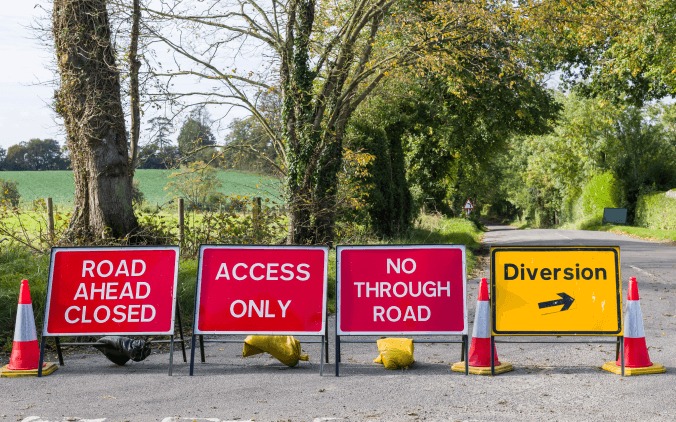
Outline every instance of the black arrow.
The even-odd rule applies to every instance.
[[[561,299],[551,301],[541,302],[538,304],[540,309],[545,308],[558,306],[563,305],[560,311],[565,311],[569,309],[575,299],[565,293],[558,293]]]

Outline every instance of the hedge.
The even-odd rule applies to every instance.
[[[576,219],[582,219],[587,220],[592,219],[601,222],[603,217],[604,208],[617,208],[625,206],[626,201],[624,192],[611,170],[604,173],[595,175],[583,188],[578,200],[575,205],[576,210],[573,211]]]
[[[653,229],[676,230],[676,199],[667,197],[665,192],[654,192],[652,193],[639,196],[637,203],[636,210],[635,225],[642,227]]]

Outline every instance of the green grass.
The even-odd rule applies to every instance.
[[[667,241],[676,242],[676,230],[651,229],[649,228],[621,225],[604,225],[599,223],[598,219],[589,219],[566,224],[561,226],[562,229],[597,231],[602,231],[625,235],[642,239],[647,240]]]
[[[23,247],[5,242],[0,245],[0,350],[6,353],[11,349],[20,283],[23,278],[29,280],[33,306],[38,333],[42,327],[46,291],[48,276],[49,256],[33,254]],[[433,216],[424,216],[416,222],[415,227],[404,235],[393,239],[378,240],[371,238],[364,242],[365,238],[353,239],[353,243],[339,240],[338,244],[355,243],[404,244],[467,244],[467,270],[469,274],[476,266],[477,259],[473,253],[480,245],[480,241],[483,231],[470,221],[462,218],[451,219]],[[177,296],[181,311],[184,326],[190,328],[192,323],[194,310],[194,296],[198,266],[197,260],[181,258],[179,265]],[[328,304],[330,311],[335,311],[336,262],[335,249],[331,249],[329,256],[328,281]]]
[[[64,206],[71,205],[74,195],[73,171],[6,171],[0,173],[0,178],[17,181],[22,201],[26,202],[51,197],[55,203]],[[221,171],[217,174],[223,186],[217,189],[225,195],[258,196],[272,200],[278,199],[281,185],[276,179],[258,175],[228,171]],[[139,186],[145,197],[146,201],[152,205],[161,205],[169,201],[168,191],[164,189],[169,181],[168,177],[174,170],[146,170],[136,170],[135,180],[140,182]]]

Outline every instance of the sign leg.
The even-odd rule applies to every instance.
[[[321,340],[321,344],[320,349],[321,347],[320,364],[320,376],[324,375],[323,374],[323,365],[324,361],[325,345],[324,336],[322,336]],[[327,349],[327,353],[328,355],[328,351]]]
[[[465,357],[464,355],[465,369],[465,375],[469,375],[469,361],[468,357],[469,353],[469,347],[467,346],[468,340],[468,335],[464,335],[464,336],[463,340],[465,345],[464,349]]]
[[[181,342],[182,351],[184,362],[187,362],[185,344],[183,329],[181,316],[180,307],[178,303],[179,302],[176,303],[177,307],[177,317],[179,326],[179,330]]]
[[[335,349],[336,353],[335,362],[335,374],[337,378],[339,375],[340,353],[340,337],[336,334],[335,341]]]
[[[204,342],[203,335],[200,335],[199,338],[200,344],[201,362],[201,363],[205,363],[205,357]]]
[[[193,376],[194,365],[195,355],[196,339],[196,335],[192,334],[191,345],[191,352],[190,371],[190,376]]]
[[[465,361],[465,357],[466,339],[467,335],[463,335],[462,337],[461,356],[461,361]]]
[[[490,346],[491,350],[490,349],[491,363],[491,376],[495,376],[495,340],[494,336],[491,335],[491,342]]]
[[[38,372],[37,377],[42,377],[42,372],[44,356],[44,351],[46,339],[47,338],[43,335],[41,338],[41,344],[39,357]]]
[[[329,361],[329,338],[328,327],[328,323],[325,326],[324,342],[325,352],[326,350],[325,357],[325,361],[328,365]],[[328,321],[328,317],[327,320]]]
[[[174,335],[173,335],[171,336],[170,337],[170,347],[169,366],[169,376],[172,376],[173,363],[174,345]]]
[[[615,358],[616,362],[619,358],[620,350],[620,341],[621,337],[619,335],[616,340],[616,356]]]
[[[55,343],[60,366],[64,366],[64,362],[59,337],[55,337]]]
[[[621,358],[621,376],[625,376],[625,359],[624,340],[624,336],[620,337],[621,351],[620,350]]]

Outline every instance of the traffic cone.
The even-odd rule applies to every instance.
[[[486,278],[481,278],[480,289],[476,310],[471,343],[469,351],[469,373],[483,375],[491,375],[491,353],[490,349],[491,341],[491,329],[490,325],[491,318],[489,297]],[[496,349],[494,355],[495,374],[512,371],[514,369],[511,364],[499,362]],[[465,372],[465,362],[459,362],[452,365],[452,370],[458,372]]]
[[[37,376],[39,361],[39,349],[29,288],[27,280],[22,280],[16,318],[13,346],[9,364],[0,369],[0,377],[16,377]],[[52,363],[44,363],[42,375],[49,375],[57,369],[56,365]]]
[[[659,364],[650,362],[649,354],[646,343],[639,297],[637,283],[635,277],[631,277],[629,285],[625,318],[624,331],[625,375],[653,374],[666,372],[666,368]],[[621,357],[615,362],[606,362],[602,368],[617,374],[621,374]]]

